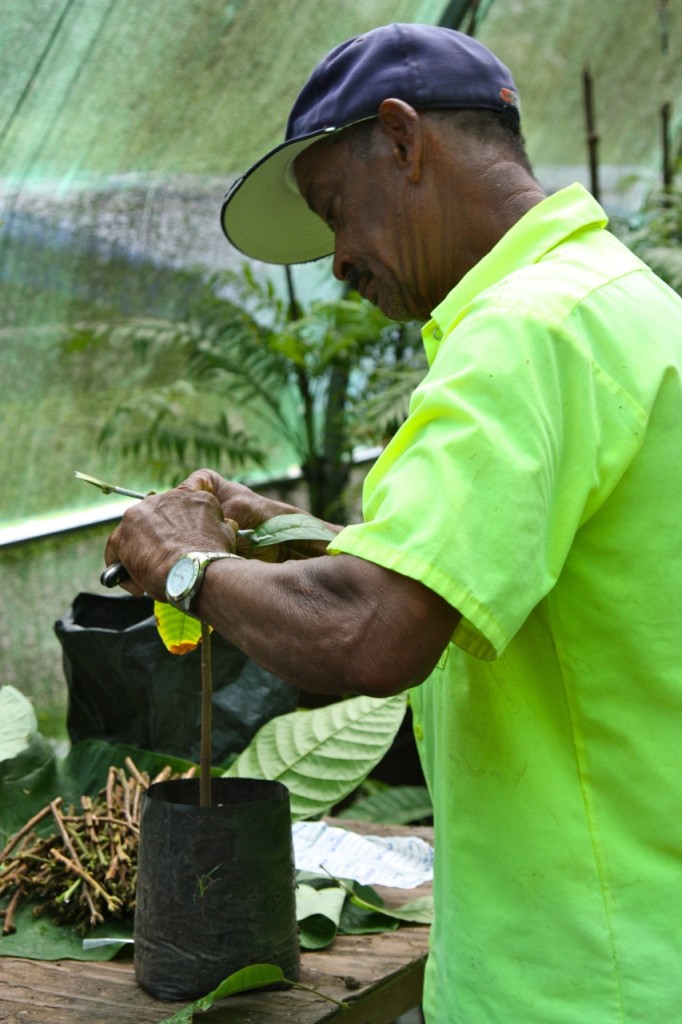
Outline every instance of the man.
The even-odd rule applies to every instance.
[[[681,658],[682,536],[680,458],[682,301],[606,231],[602,208],[577,184],[546,198],[528,166],[521,139],[514,84],[506,68],[478,42],[448,29],[393,24],[340,45],[320,63],[294,104],[285,141],[234,185],[223,208],[223,228],[239,249],[265,260],[294,263],[334,252],[334,272],[394,319],[421,319],[430,369],[412,397],[409,417],[366,477],[363,523],[341,529],[327,550],[283,551],[277,564],[221,557],[190,585],[192,610],[277,675],[313,690],[383,696],[411,688],[415,733],[434,806],[436,916],[423,998],[427,1024],[656,1024],[680,1019],[682,1001]],[[202,470],[177,489],[146,500],[128,512],[108,543],[106,561],[120,559],[130,572],[129,591],[187,602],[171,567],[189,550],[234,552],[234,526],[251,527],[285,508]]]

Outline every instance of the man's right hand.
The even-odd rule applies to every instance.
[[[255,529],[264,522],[276,516],[290,514],[310,514],[297,507],[277,500],[264,497],[242,484],[225,479],[213,470],[202,469],[192,473],[179,487],[180,489],[208,491],[216,497],[222,508],[226,520],[236,523],[240,530]],[[314,557],[325,553],[327,545],[321,541],[305,541],[287,542],[262,548],[251,552],[248,538],[238,537],[236,553],[270,562],[281,562],[293,559]],[[333,530],[340,532],[342,526],[326,523]]]

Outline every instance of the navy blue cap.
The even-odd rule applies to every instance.
[[[512,76],[503,63],[476,39],[452,29],[406,22],[380,27],[337,45],[316,67],[299,94],[289,115],[284,142],[266,155],[232,185],[221,210],[221,225],[228,240],[246,255],[268,262],[282,264],[311,261],[334,252],[334,235],[319,217],[312,213],[298,191],[292,169],[295,158],[310,145],[359,122],[376,117],[382,100],[391,97],[401,99],[418,110],[473,108],[512,112],[518,118],[518,99]]]

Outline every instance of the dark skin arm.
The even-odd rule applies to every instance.
[[[257,662],[281,678],[304,689],[331,694],[361,693],[382,698],[421,683],[430,673],[451,636],[460,615],[440,597],[412,579],[350,555],[322,556],[323,545],[310,543],[277,554],[289,559],[272,564],[255,559],[217,561],[209,566],[193,611]],[[199,471],[178,488],[146,499],[130,509],[107,543],[106,562],[121,560],[132,577],[124,586],[132,594],[146,593],[163,601],[165,580],[171,565],[187,550],[236,550],[234,524],[249,529],[274,515],[301,510],[264,498],[209,471]]]

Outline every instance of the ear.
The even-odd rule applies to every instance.
[[[387,137],[391,145],[394,158],[400,167],[407,171],[410,182],[418,182],[421,176],[423,147],[423,135],[421,119],[417,111],[407,103],[397,98],[387,98],[381,102],[378,113],[378,120],[380,127]]]

